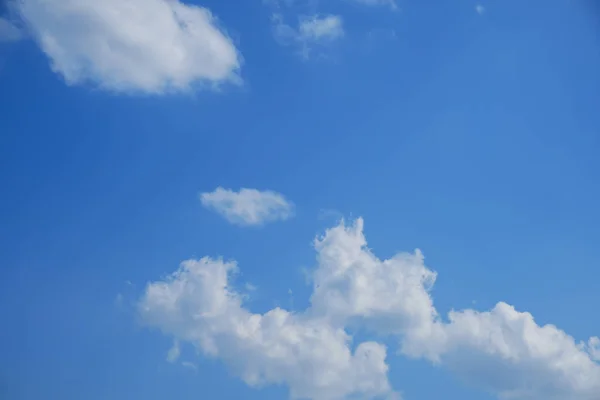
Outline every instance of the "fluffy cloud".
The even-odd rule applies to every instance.
[[[238,192],[220,187],[214,191],[207,193],[202,193],[200,196],[201,201],[204,206],[217,212],[227,219],[231,223],[239,225],[261,225],[265,223],[280,220],[285,220],[289,218],[293,215],[294,206],[281,194],[271,191],[261,191],[254,189],[243,188]]]
[[[593,361],[592,356],[585,348],[584,344],[578,343],[563,331],[551,325],[538,326],[530,313],[516,311],[511,305],[501,302],[488,312],[479,312],[472,310],[449,313],[450,323],[444,326],[444,344],[441,356],[444,363],[468,380],[496,393],[503,399],[524,399],[587,400],[600,399],[600,365]]]
[[[517,311],[510,305],[500,302],[491,311],[483,312],[472,310],[454,311],[449,314],[446,322],[442,321],[434,307],[429,291],[436,279],[435,273],[427,268],[419,250],[412,254],[399,254],[389,260],[380,260],[368,250],[360,218],[354,225],[348,227],[341,225],[328,231],[324,237],[316,242],[319,263],[316,271],[312,304],[320,313],[345,324],[355,321],[372,330],[398,334],[401,339],[401,352],[412,357],[423,357],[442,364],[476,384],[506,399],[541,399],[588,400],[600,398],[600,366],[593,359],[593,352],[553,325],[540,326],[536,324],[531,314]],[[598,343],[594,337],[588,347],[593,350]]]
[[[185,91],[198,84],[213,86],[223,82],[238,80],[240,57],[230,38],[220,29],[215,19],[208,9],[185,4],[177,0],[19,0],[17,10],[42,49],[50,59],[53,70],[62,75],[68,84],[92,83],[108,90],[122,92],[162,93],[168,91]]]
[[[285,383],[289,386],[291,397],[323,400],[338,399],[357,394],[370,397],[389,393],[385,348],[377,343],[367,342],[359,344],[353,353],[350,348],[350,338],[343,329],[334,327],[322,319],[299,315],[277,308],[263,314],[254,314],[243,307],[242,296],[230,287],[229,277],[237,269],[236,264],[209,258],[185,261],[176,272],[165,281],[149,284],[140,304],[140,312],[147,324],[158,327],[165,333],[193,344],[206,355],[221,358],[250,386]]]
[[[238,266],[209,258],[187,261],[167,280],[149,284],[140,303],[140,311],[146,322],[178,340],[191,342],[206,354],[222,359],[249,384],[282,383],[288,384],[293,398],[338,399],[357,395],[368,398],[392,394],[386,376],[385,347],[373,342],[360,343],[352,353],[346,327],[361,327],[366,331],[398,335],[401,353],[411,357],[421,357],[448,368],[463,378],[503,399],[600,400],[600,366],[597,362],[600,348],[600,339],[595,337],[581,344],[553,325],[539,326],[531,315],[502,302],[489,311],[481,312],[474,310],[451,311],[445,320],[436,311],[429,292],[436,279],[436,274],[426,267],[421,252],[401,253],[387,260],[378,259],[367,247],[362,220],[358,219],[353,225],[337,225],[315,241],[317,266],[313,274],[313,291],[310,307],[302,313],[296,314],[277,308],[263,314],[254,314],[243,307],[241,295],[232,289],[229,279]]]
[[[19,28],[18,28],[9,20],[5,18],[0,17],[0,42],[5,42],[16,41],[22,38],[22,33]]]

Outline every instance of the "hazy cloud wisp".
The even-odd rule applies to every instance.
[[[11,42],[20,40],[23,36],[22,32],[13,22],[8,19],[0,17],[0,42]]]

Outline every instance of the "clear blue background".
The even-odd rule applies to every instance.
[[[600,271],[600,159],[600,8],[592,0],[485,1],[486,13],[478,15],[470,1],[404,1],[399,12],[324,1],[319,11],[339,13],[345,18],[346,38],[329,50],[330,60],[303,60],[273,41],[268,10],[259,1],[221,2],[211,0],[203,3],[221,18],[244,56],[244,87],[190,96],[142,97],[116,96],[85,87],[68,87],[50,70],[47,60],[32,41],[0,45],[0,398],[9,400],[250,399],[284,399],[286,388],[249,389],[218,362],[199,358],[197,372],[164,361],[170,340],[137,324],[133,305],[147,282],[173,272],[183,258],[217,255],[238,259],[245,279],[260,287],[249,306],[258,313],[277,305],[289,306],[288,288],[294,291],[294,308],[305,308],[310,293],[301,270],[314,265],[313,237],[337,221],[330,209],[347,216],[364,216],[368,243],[379,257],[389,257],[397,251],[422,248],[429,266],[440,273],[433,295],[439,311],[469,307],[484,310],[503,300],[533,314],[539,324],[552,323],[581,340],[599,334]],[[239,229],[200,207],[197,195],[220,185],[231,188],[248,187],[281,191],[297,204],[297,218],[260,229]],[[482,400],[492,397],[462,384],[442,369],[392,356],[390,380],[410,400],[437,398]],[[198,361],[190,349],[184,348],[183,360]]]

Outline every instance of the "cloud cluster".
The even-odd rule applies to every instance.
[[[310,3],[308,14],[306,9],[307,3],[294,0],[262,0],[265,4],[271,8],[272,12],[271,18],[275,38],[281,45],[296,47],[304,58],[308,58],[317,50],[323,50],[325,45],[329,45],[345,36],[344,21],[342,15],[328,14],[324,15],[318,12],[317,3]],[[364,6],[388,6],[392,11],[398,8],[395,0],[351,0],[355,3]],[[288,22],[295,19],[295,23]],[[304,12],[299,12],[300,8]]]
[[[437,312],[429,293],[436,279],[436,273],[426,267],[422,253],[402,253],[384,261],[378,258],[367,248],[362,219],[350,225],[341,223],[316,240],[317,266],[313,275],[313,291],[310,307],[300,314],[277,308],[263,314],[255,314],[244,307],[243,296],[232,289],[230,280],[237,269],[236,263],[209,258],[185,261],[169,279],[148,284],[140,303],[140,312],[145,322],[178,340],[190,342],[207,355],[221,358],[249,385],[287,383],[292,398],[325,399],[341,399],[350,396],[369,398],[394,395],[387,379],[386,348],[372,341],[357,344],[354,350],[346,328],[350,326],[398,337],[401,352],[407,356],[424,358],[442,365],[503,399],[599,400],[600,396],[600,366],[597,362],[600,348],[600,339],[592,338],[586,343],[580,343],[553,325],[539,326],[529,313],[518,312],[510,305],[500,302],[491,311],[481,312],[473,310],[452,311],[444,320]]]
[[[179,0],[19,0],[14,3],[14,9],[24,24],[28,35],[35,39],[49,59],[53,71],[61,75],[68,85],[89,84],[114,92],[157,94],[186,91],[203,87],[215,88],[224,83],[240,83],[241,54],[208,8],[187,4]],[[345,34],[341,15],[301,15],[294,24],[286,23],[283,10],[291,8],[295,1],[283,0],[265,0],[273,10],[272,16],[275,38],[283,44],[295,46],[306,59],[318,47],[334,42]],[[8,20],[0,18],[0,42],[19,40],[24,33]],[[355,0],[365,5],[388,5],[395,9],[394,0]]]
[[[240,57],[232,41],[223,31],[209,9],[185,4],[177,0],[52,0],[19,0],[16,9],[31,33],[50,60],[53,70],[63,76],[68,84],[91,83],[105,89],[117,92],[161,93],[171,91],[185,91],[196,85],[217,85],[224,82],[234,82],[239,79]]]
[[[230,223],[243,226],[260,225],[279,220],[285,220],[293,216],[294,209],[294,205],[281,194],[273,191],[261,191],[254,189],[243,188],[236,192],[232,190],[219,187],[214,191],[200,194],[201,203],[206,207],[215,211],[227,219]]]

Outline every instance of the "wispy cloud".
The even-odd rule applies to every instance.
[[[194,363],[188,361],[184,361],[180,363],[182,364],[181,365],[186,368],[190,369],[197,372],[198,368]]]
[[[337,39],[343,36],[344,32],[342,19],[340,16],[332,15],[322,16],[313,15],[315,16],[304,17],[300,19],[298,34],[301,40],[308,41],[328,41]]]
[[[343,20],[340,16],[334,15],[322,15],[303,16],[299,17],[296,26],[291,26],[284,21],[282,14],[277,13],[272,15],[275,37],[281,44],[295,46],[300,49],[300,53],[307,59],[316,47],[322,47],[328,45],[344,36]]]
[[[485,12],[486,11],[484,6],[480,4],[477,4],[475,7],[476,12],[480,15],[484,14]]]
[[[398,9],[397,5],[395,1],[396,0],[354,0],[355,2],[369,6],[388,6],[392,9],[394,10]]]
[[[237,192],[232,190],[219,187],[215,191],[200,194],[200,200],[204,206],[217,212],[224,217],[230,222],[237,225],[246,226],[254,225],[255,226],[279,220],[286,220],[293,216],[294,210],[294,205],[281,194],[273,191],[261,191],[254,189],[243,188]]]
[[[308,310],[294,313],[277,307],[261,315],[244,308],[243,297],[233,289],[230,280],[237,267],[235,263],[207,257],[183,262],[178,270],[167,279],[149,284],[138,306],[143,321],[180,340],[189,341],[205,354],[222,359],[248,384],[253,386],[272,383],[287,383],[292,398],[329,399],[356,396],[371,398],[394,395],[388,379],[387,351],[384,345],[371,341],[359,343],[351,349],[351,338],[344,327],[359,320],[367,331],[398,336],[400,343],[400,352],[408,357],[425,359],[448,368],[473,384],[506,399],[595,400],[600,392],[600,366],[597,362],[600,339],[593,337],[586,343],[578,341],[553,325],[538,326],[531,314],[519,311],[502,301],[489,311],[469,309],[451,312],[443,320],[435,307],[430,292],[438,275],[426,266],[421,252],[401,253],[387,260],[380,259],[368,249],[361,218],[347,226],[343,221],[315,240],[317,266],[312,275],[313,290]]]
[[[167,360],[169,363],[173,363],[179,359],[181,352],[179,342],[178,340],[175,340],[172,346],[169,350],[167,354]]]
[[[233,43],[208,9],[183,3],[177,0],[52,0],[22,0],[17,3],[17,10],[41,48],[49,58],[53,70],[61,75],[68,84],[89,83],[114,92],[138,92],[156,94],[174,91],[186,91],[199,85],[212,87],[225,82],[238,82],[241,59]]]
[[[17,41],[23,38],[23,33],[13,22],[8,19],[0,17],[0,42],[8,42]]]

